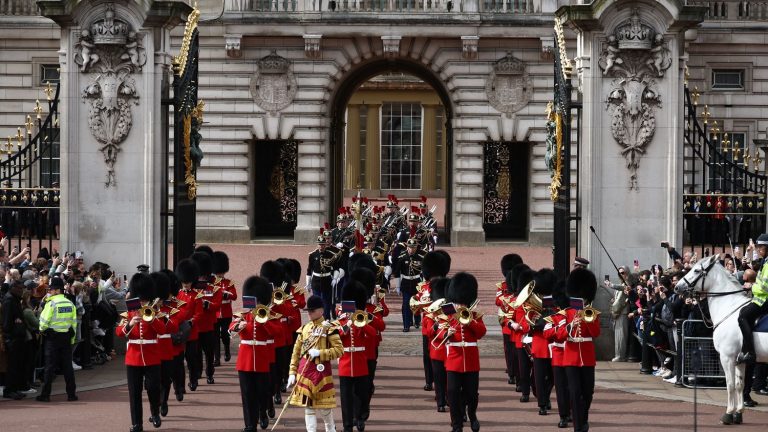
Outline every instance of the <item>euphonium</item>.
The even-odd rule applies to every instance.
[[[526,303],[523,307],[525,312],[524,316],[526,320],[531,326],[535,325],[536,321],[541,317],[541,312],[537,310],[533,307]]]
[[[409,301],[409,306],[411,310],[415,315],[421,309],[431,304],[432,303],[428,294],[425,294],[421,300],[418,299],[414,296],[411,297]]]
[[[354,326],[361,328],[369,323],[369,317],[367,312],[362,310],[356,310],[352,315],[351,319]]]

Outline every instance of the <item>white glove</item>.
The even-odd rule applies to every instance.
[[[340,279],[344,277],[345,276],[345,272],[344,269],[339,269],[338,272],[338,278]]]
[[[296,382],[296,378],[295,374],[290,374],[287,381],[287,387],[292,387]]]
[[[310,275],[306,275],[306,284],[307,286],[311,286],[311,284],[312,276]]]
[[[386,266],[384,270],[384,278],[388,280],[392,273],[392,269],[391,266]]]
[[[313,359],[320,356],[320,351],[319,350],[315,348],[312,348],[308,350],[308,353],[311,359]]]
[[[336,247],[340,249],[344,248],[344,243],[342,242],[338,242],[336,245]]]
[[[397,278],[393,279],[393,285],[395,286],[397,294],[401,294],[400,285],[401,278]]]

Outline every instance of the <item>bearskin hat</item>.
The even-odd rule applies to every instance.
[[[363,284],[357,281],[353,281],[344,286],[342,296],[342,300],[349,301],[354,301],[357,309],[360,310],[365,310],[368,296],[367,297],[366,289]]]
[[[301,265],[298,260],[290,258],[278,258],[277,262],[282,265],[285,271],[286,277],[292,283],[297,283],[301,278]]]
[[[533,281],[536,273],[530,269],[525,269],[521,271],[518,275],[517,280],[517,287],[516,294],[519,294],[525,286],[532,281]]]
[[[430,280],[435,277],[445,277],[448,271],[447,268],[448,266],[443,255],[440,254],[435,251],[427,253],[424,257],[422,263],[422,274],[426,280]]]
[[[367,297],[371,297],[374,294],[376,282],[376,273],[366,267],[359,266],[350,273],[350,280],[358,282],[364,287],[366,291]]]
[[[272,299],[272,287],[269,281],[262,277],[258,276],[252,276],[247,278],[243,285],[242,291],[242,295],[256,297],[258,303],[264,305],[270,304]]]
[[[189,258],[197,264],[200,271],[200,277],[209,277],[212,273],[212,262],[211,255],[209,255],[205,252],[194,252]]]
[[[553,289],[552,296],[553,301],[556,307],[563,309],[570,307],[570,301],[568,295],[566,291],[566,280],[559,280],[555,285]]]
[[[200,274],[200,270],[196,262],[189,258],[180,260],[177,264],[175,272],[178,278],[181,283],[192,283],[197,281]]]
[[[507,273],[505,279],[507,287],[507,291],[512,294],[517,294],[517,279],[520,273],[526,270],[531,269],[525,264],[517,264],[510,269]]]
[[[212,272],[215,274],[221,274],[229,272],[229,260],[228,256],[225,252],[221,251],[215,251],[212,256]]]
[[[174,272],[168,269],[163,269],[159,271],[164,274],[168,277],[169,281],[169,291],[171,295],[176,296],[180,289],[180,283],[179,279]]]
[[[446,295],[446,301],[460,304],[468,306],[472,304],[477,299],[478,291],[478,284],[476,279],[471,273],[461,272],[452,277],[448,285]]]
[[[567,279],[567,292],[570,297],[580,297],[584,299],[585,304],[591,303],[595,297],[597,289],[597,281],[595,275],[590,270],[583,268],[578,268],[573,270],[572,270]]]
[[[284,267],[276,261],[265,261],[262,265],[260,269],[259,276],[265,279],[269,282],[273,284],[275,288],[279,288],[283,283],[286,279],[286,273]]]
[[[442,249],[437,249],[433,251],[443,256],[446,264],[445,272],[446,276],[450,271],[452,260],[450,255],[446,250]]]
[[[137,297],[145,301],[152,301],[156,296],[156,288],[153,280],[149,275],[142,273],[136,273],[130,279],[128,288],[129,290],[129,298],[135,298]]]
[[[162,272],[154,272],[148,275],[152,278],[154,283],[156,291],[156,296],[162,300],[164,300],[168,298],[170,294],[170,280],[166,274]]]
[[[440,299],[445,298],[446,294],[446,290],[449,283],[450,279],[443,277],[437,277],[429,281],[430,289],[430,297],[433,301]]]
[[[206,253],[209,257],[213,257],[214,250],[209,246],[207,245],[200,245],[195,248],[194,252],[201,252]]]
[[[534,277],[535,287],[535,292],[539,297],[548,296],[552,294],[554,287],[558,280],[556,273],[551,269],[547,268],[543,268],[536,272]]]
[[[355,253],[349,257],[347,266],[347,270],[351,273],[356,269],[361,267],[366,268],[370,270],[375,273],[378,271],[378,267],[370,255],[362,253]]]
[[[507,273],[516,265],[524,263],[522,259],[518,254],[513,253],[511,254],[507,254],[503,256],[500,263],[502,275],[506,278]]]

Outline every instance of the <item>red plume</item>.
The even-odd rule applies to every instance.
[[[368,204],[368,199],[367,197],[363,197],[362,199],[363,203]]]
[[[324,224],[324,228],[326,229],[330,229],[330,225],[329,222],[325,222]]]
[[[418,213],[419,211],[418,207],[416,206],[411,206],[411,212]]]
[[[346,212],[346,213],[350,213],[351,215],[351,209],[348,205],[346,208],[345,206]]]
[[[422,202],[426,203],[427,201],[427,197],[423,195],[421,195],[420,198],[421,202]]]
[[[319,230],[319,234],[322,235],[323,235],[323,234],[325,230],[325,229],[321,227]]]
[[[352,197],[352,202],[355,203],[357,202],[357,197],[355,196]]]
[[[415,226],[411,226],[409,227],[410,233],[410,237],[414,237],[416,233],[417,228]]]
[[[372,230],[372,224],[370,223],[368,223],[366,227],[366,232],[368,232]]]
[[[421,209],[421,213],[422,215],[426,215],[427,213],[427,208],[425,207]]]

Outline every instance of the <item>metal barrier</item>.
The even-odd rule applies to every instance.
[[[682,355],[681,370],[682,382],[685,387],[692,388],[697,379],[697,388],[725,388],[725,375],[720,363],[719,354],[715,349],[711,335],[707,336],[694,336],[697,332],[701,334],[701,329],[705,329],[705,333],[709,333],[702,320],[685,320],[682,326]],[[697,357],[699,357],[697,371],[696,369]]]

